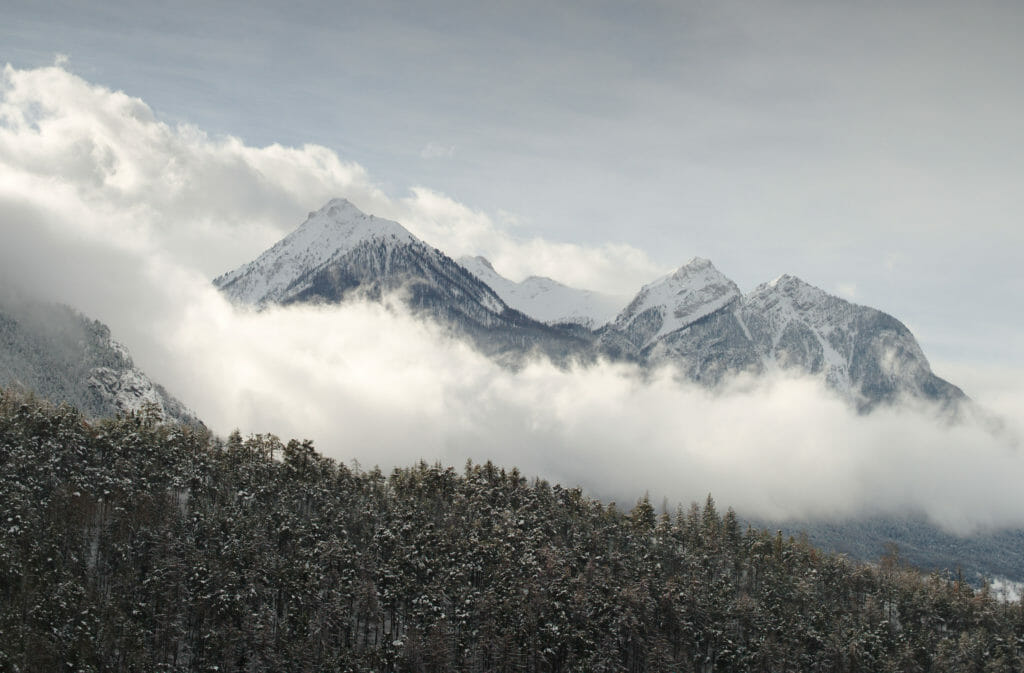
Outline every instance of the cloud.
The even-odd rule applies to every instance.
[[[952,531],[965,532],[988,526],[1024,525],[1024,495],[1019,488],[1024,458],[1010,439],[1019,427],[994,436],[984,424],[947,425],[928,407],[883,410],[866,417],[859,416],[815,379],[781,376],[736,380],[717,392],[680,381],[670,369],[646,378],[630,366],[609,363],[566,371],[540,360],[515,373],[503,369],[437,328],[406,314],[398,305],[352,304],[339,307],[293,307],[257,313],[234,309],[197,278],[180,306],[168,296],[164,321],[157,323],[167,362],[188,363],[159,373],[221,433],[237,425],[245,431],[314,438],[320,451],[339,459],[389,468],[421,459],[459,466],[467,459],[492,461],[566,484],[579,484],[592,494],[630,506],[645,490],[654,498],[684,503],[709,493],[744,512],[774,518],[919,512]]]
[[[473,209],[429,188],[419,186],[413,188],[410,196],[402,200],[407,224],[413,232],[436,245],[453,257],[480,254],[487,256],[498,272],[516,281],[531,275],[546,276],[572,286],[630,298],[643,285],[669,270],[654,263],[644,252],[625,244],[607,244],[591,246],[554,242],[538,238],[523,240],[514,237],[498,226],[488,214]]]
[[[334,151],[318,145],[250,147],[232,136],[214,138],[192,125],[171,126],[159,120],[143,100],[91,84],[58,66],[21,71],[8,65],[4,68],[0,106],[0,197],[17,203],[37,198],[49,212],[81,206],[104,216],[90,220],[88,235],[126,246],[146,245],[173,253],[211,278],[247,261],[300,224],[306,213],[336,196],[347,197],[365,211],[400,221],[415,234],[453,256],[481,253],[516,275],[550,275],[564,282],[629,294],[660,271],[641,251],[624,245],[591,247],[535,239],[521,241],[505,233],[487,216],[428,189],[415,189],[410,197],[394,200],[377,186],[361,165],[340,159]]]
[[[722,503],[767,518],[853,517],[864,514],[920,513],[949,530],[965,533],[981,528],[1024,525],[1024,495],[1018,487],[1024,468],[1019,439],[1024,428],[1011,424],[994,434],[984,421],[949,425],[927,406],[882,409],[867,417],[856,414],[817,379],[777,374],[763,378],[737,378],[716,392],[680,380],[670,368],[646,377],[630,365],[608,363],[565,370],[539,360],[516,372],[501,368],[440,328],[406,313],[397,302],[277,308],[259,313],[231,306],[196,273],[157,264],[139,276],[150,310],[151,373],[185,399],[216,431],[273,432],[283,437],[313,438],[321,452],[338,459],[388,469],[423,459],[461,467],[466,458],[520,468],[525,473],[584,488],[593,495],[630,505],[646,491],[654,500],[685,503],[711,492]],[[1003,389],[1001,407],[1024,401]]]
[[[455,155],[455,145],[443,145],[432,141],[428,143],[423,148],[420,153],[421,158],[426,159],[451,158]]]
[[[855,301],[858,294],[858,289],[856,283],[850,282],[839,282],[836,287],[837,293],[844,298],[851,301]]]
[[[294,307],[255,313],[231,307],[209,284],[210,276],[254,256],[330,196],[346,195],[367,211],[396,219],[452,255],[483,252],[510,276],[541,272],[572,284],[607,290],[649,279],[657,272],[644,254],[627,246],[580,246],[514,238],[489,216],[424,187],[399,200],[384,194],[361,167],[320,146],[251,148],[235,138],[211,138],[195,127],[165,125],[140,99],[92,85],[58,67],[20,70],[4,68],[0,125],[0,270],[45,298],[64,301],[109,324],[147,372],[198,412],[216,431],[273,432],[283,437],[311,437],[325,454],[387,469],[423,458],[451,464],[489,460],[630,504],[644,492],[684,503],[710,492],[722,503],[766,517],[918,512],[958,532],[981,526],[1024,525],[1024,459],[1012,441],[1023,429],[1009,421],[1002,434],[992,434],[983,422],[944,426],[926,408],[900,408],[858,417],[813,379],[773,376],[756,380],[737,379],[716,393],[678,380],[669,369],[644,378],[630,366],[608,363],[568,371],[538,361],[515,373],[503,369],[437,328],[405,313],[398,305],[352,304],[339,307]],[[1024,402],[1017,382],[998,391],[999,408],[1012,412]]]

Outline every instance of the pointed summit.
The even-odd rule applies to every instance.
[[[317,211],[312,212],[301,225],[253,261],[215,279],[213,283],[233,300],[240,303],[261,305],[270,302],[280,302],[294,293],[296,283],[311,272],[350,252],[364,243],[375,241],[388,246],[408,245],[420,241],[396,222],[367,215],[346,199],[337,198],[329,201]]]
[[[306,221],[271,249],[272,251],[279,247],[299,251],[303,250],[320,251],[319,257],[325,260],[336,253],[349,251],[365,240],[374,239],[393,239],[399,242],[409,243],[418,240],[403,227],[396,222],[367,215],[345,198],[337,198],[331,200],[317,211],[310,213]]]
[[[464,336],[481,351],[511,363],[543,353],[555,358],[566,358],[585,351],[589,341],[583,335],[547,326],[508,306],[490,286],[439,250],[416,238],[397,223],[367,215],[344,199],[333,200],[309,215],[304,223],[253,261],[217,279],[214,284],[234,302],[263,308],[272,305],[316,304],[324,306],[354,301],[378,301],[388,298],[402,303],[412,314],[436,321],[454,334]],[[494,273],[486,259],[476,257],[477,266]]]
[[[457,261],[465,267],[479,276],[480,274],[476,273],[478,269],[483,271],[496,273],[491,263],[487,258],[480,255],[475,256],[466,256],[460,257]]]
[[[781,301],[793,306],[798,310],[805,310],[811,307],[827,304],[834,300],[847,303],[810,284],[795,275],[783,274],[778,277],[753,289],[746,297],[747,302],[762,303],[776,303]]]
[[[630,331],[634,337],[632,341],[641,348],[662,336],[683,328],[702,318],[722,309],[742,296],[736,284],[715,268],[709,259],[694,257],[691,261],[664,277],[643,287],[633,300],[616,318],[614,324],[617,329]]]
[[[697,269],[714,268],[713,263],[709,259],[697,256],[695,256],[686,264],[682,267],[680,267],[680,270],[685,269],[691,269],[695,270]]]
[[[342,197],[336,197],[329,200],[318,212],[323,212],[328,210],[337,208],[338,209],[350,208],[358,211],[358,208],[347,199]]]

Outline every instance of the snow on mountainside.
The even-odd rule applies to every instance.
[[[630,304],[614,320],[615,329],[631,332],[631,339],[638,347],[642,348],[663,337],[725,307],[740,297],[740,292],[737,286],[714,267],[709,260],[697,257],[667,276],[643,287]]]
[[[675,363],[688,378],[713,385],[732,372],[762,373],[771,369],[789,369],[822,376],[828,385],[865,412],[881,402],[894,402],[902,396],[921,397],[952,405],[964,397],[959,389],[934,375],[912,333],[895,318],[872,308],[851,304],[787,274],[744,295],[707,260],[697,258],[674,273],[643,288],[629,306],[598,337],[603,352],[648,364]]]
[[[902,395],[928,398],[951,404],[964,398],[962,391],[933,374],[927,359],[910,330],[895,318],[873,308],[857,305],[826,293],[793,276],[784,275],[771,282],[763,284],[744,297],[742,315],[760,356],[785,368],[795,367],[813,373],[823,373],[828,384],[851,399],[861,408],[867,409],[882,401],[894,401]]]
[[[779,362],[782,366],[801,365],[812,373],[824,372],[826,379],[832,386],[845,392],[851,389],[852,383],[850,379],[851,335],[855,333],[854,322],[858,313],[865,309],[830,295],[791,275],[784,275],[772,281],[758,286],[744,298],[743,314],[748,328],[758,344],[759,353],[767,360]],[[794,351],[792,347],[797,332],[810,336],[809,340]]]
[[[234,302],[261,307],[274,304],[317,303],[337,303],[356,297],[378,300],[388,293],[399,297],[413,313],[431,319],[470,339],[482,352],[516,363],[532,353],[542,353],[555,360],[587,353],[589,342],[585,336],[546,325],[508,306],[492,288],[442,252],[417,239],[397,223],[364,214],[345,199],[335,199],[313,214],[297,229],[249,263],[216,279],[213,283]]]
[[[460,264],[493,289],[508,305],[537,320],[551,325],[569,323],[593,329],[610,321],[626,302],[626,298],[570,287],[546,277],[531,276],[520,282],[512,281],[498,274],[488,260],[481,256],[466,256],[458,259]]]
[[[88,319],[68,307],[25,300],[8,299],[0,303],[0,386],[12,386],[30,391],[55,403],[69,403],[92,417],[108,417],[141,410],[147,406],[156,409],[164,419],[194,425],[201,424],[185,406],[136,367],[127,349],[113,338],[107,325]]]
[[[463,258],[460,264],[410,234],[397,223],[364,214],[345,199],[335,199],[313,214],[297,229],[249,263],[213,281],[234,302],[259,306],[307,302],[336,303],[355,295],[373,299],[397,291],[413,312],[441,323],[468,338],[482,351],[514,364],[539,352],[558,362],[585,362],[600,358],[631,361],[643,366],[675,365],[684,377],[711,386],[740,371],[758,374],[777,369],[794,370],[820,377],[862,412],[904,396],[921,397],[952,405],[965,397],[959,389],[934,375],[911,332],[891,315],[841,300],[788,274],[745,294],[707,259],[695,258],[669,275],[647,285],[609,322],[616,303],[614,298],[561,285],[550,279],[533,277],[518,284],[501,277],[483,257]]]
[[[333,199],[317,211],[311,212],[304,223],[253,261],[215,279],[214,284],[235,301],[246,304],[262,304],[270,302],[283,302],[307,289],[312,279],[311,272],[324,267],[332,261],[366,243],[375,242],[391,248],[411,244],[419,241],[398,223],[364,214],[346,199]]]

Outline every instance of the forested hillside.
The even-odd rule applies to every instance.
[[[920,575],[891,556],[870,567],[818,552],[805,543],[762,531],[742,530],[731,510],[721,514],[711,499],[686,511],[660,514],[644,499],[626,512],[561,487],[488,465],[467,465],[464,471],[423,464],[385,474],[335,462],[318,455],[310,443],[265,436],[217,440],[201,429],[164,424],[147,412],[115,420],[87,421],[76,411],[0,392],[0,611],[0,671],[630,671],[1020,671],[1024,665],[1024,610],[949,578]]]

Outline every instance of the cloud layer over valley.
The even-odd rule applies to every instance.
[[[564,371],[541,361],[511,373],[392,303],[274,309],[258,313],[232,307],[210,286],[210,278],[256,256],[331,197],[345,196],[367,212],[396,220],[449,255],[484,254],[507,276],[546,275],[575,286],[627,295],[664,271],[642,251],[625,244],[587,246],[513,237],[502,221],[423,186],[400,198],[386,193],[362,167],[321,146],[253,148],[232,137],[210,137],[198,128],[164,124],[141,100],[91,84],[59,67],[22,71],[8,66],[3,73],[0,122],[0,282],[67,304],[109,324],[147,372],[197,412],[215,431],[272,432],[283,437],[310,437],[329,456],[387,468],[421,459],[460,466],[468,458],[510,466],[629,505],[647,490],[655,501],[687,502],[711,492],[719,502],[765,517],[911,512],[960,532],[980,526],[1024,525],[1024,456],[1015,440],[1024,430],[1014,414],[1024,399],[1012,372],[972,379],[984,388],[966,390],[1006,419],[1004,432],[993,434],[982,422],[948,426],[926,408],[885,410],[859,417],[815,380],[779,375],[732,382],[715,392],[680,382],[667,369],[645,378],[629,366],[607,364]]]

